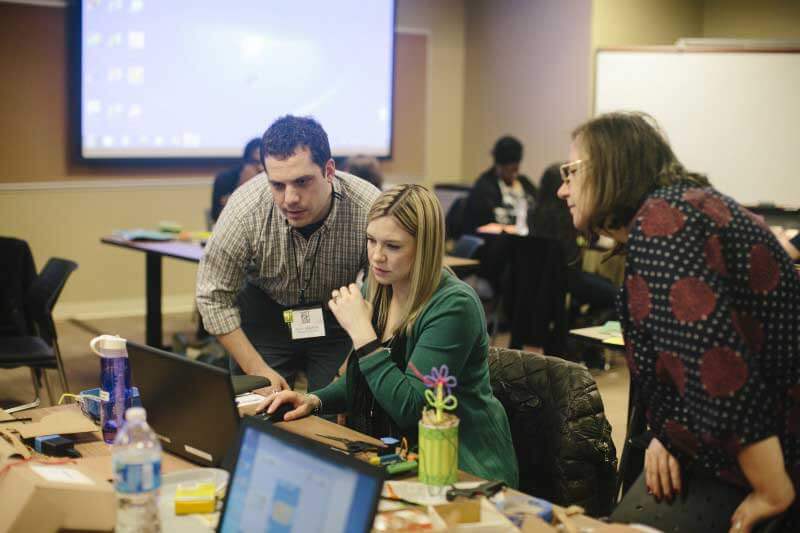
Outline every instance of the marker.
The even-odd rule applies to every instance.
[[[402,459],[397,453],[381,456],[374,456],[370,458],[369,463],[375,465],[384,465],[396,463],[402,461]]]
[[[418,465],[416,461],[405,461],[386,465],[386,471],[388,475],[394,475],[409,472],[416,470]]]

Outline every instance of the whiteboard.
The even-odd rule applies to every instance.
[[[717,189],[746,205],[769,203],[790,207],[800,207],[800,53],[782,52],[747,52],[613,51],[598,51],[596,58],[595,115],[618,110],[644,111],[654,116],[666,133],[677,156],[689,170],[706,174]]]

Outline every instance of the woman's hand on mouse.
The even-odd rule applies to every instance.
[[[286,413],[283,418],[283,421],[291,421],[311,415],[315,410],[319,409],[321,403],[318,397],[312,394],[301,394],[294,391],[281,391],[274,396],[266,411],[269,415],[275,413],[281,405],[290,404],[295,408]]]

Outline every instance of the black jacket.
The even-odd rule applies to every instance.
[[[476,229],[481,226],[495,221],[493,208],[502,206],[502,194],[494,168],[490,168],[481,175],[473,186],[467,199],[463,220],[461,226],[461,233],[468,234],[474,234]],[[525,193],[529,198],[529,206],[533,205],[537,194],[536,188],[527,176],[519,175],[518,179]]]
[[[610,513],[614,496],[617,463],[616,452],[611,436],[611,428],[605,416],[602,400],[595,382],[585,367],[559,358],[493,347],[489,351],[490,378],[494,394],[504,406],[508,415],[519,467],[520,481],[519,490],[564,506],[576,504],[585,508],[589,515],[604,516]]]
[[[14,238],[0,237],[0,336],[25,336],[33,333],[30,318],[25,309],[25,301],[28,290],[37,275],[33,258],[30,248],[26,241]]]

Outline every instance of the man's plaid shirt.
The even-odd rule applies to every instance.
[[[270,186],[265,174],[253,178],[232,194],[216,224],[199,265],[196,293],[197,303],[205,328],[214,335],[226,334],[240,327],[241,321],[235,298],[246,277],[282,306],[298,305],[301,281],[311,273],[312,261],[317,260],[305,294],[305,302],[327,302],[333,289],[354,282],[359,271],[367,267],[366,244],[367,213],[380,192],[374,186],[355,176],[337,171],[333,183],[334,200],[331,210],[321,227],[307,240],[296,230],[292,228],[274,202]],[[297,258],[289,256],[293,249]],[[288,242],[293,239],[293,248]]]

